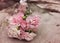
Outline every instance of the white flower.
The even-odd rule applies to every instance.
[[[13,27],[9,29],[8,34],[9,37],[18,38],[18,35],[20,35],[20,30],[17,30],[16,26],[15,28]]]
[[[20,0],[20,4],[26,6],[27,6],[27,5],[26,1],[28,0]]]
[[[27,1],[28,0],[20,0],[20,3],[23,3]]]
[[[30,41],[36,36],[36,34],[32,32],[33,33],[28,33],[30,34],[26,35],[25,40]]]

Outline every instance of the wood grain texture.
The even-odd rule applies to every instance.
[[[40,24],[39,29],[37,35],[34,39],[35,40],[29,41],[31,42],[21,41],[17,39],[13,39],[8,37],[7,35],[7,31],[6,27],[8,26],[7,23],[6,17],[7,17],[11,16],[3,10],[1,11],[0,12],[0,42],[3,43],[60,43],[60,13],[50,12],[49,13],[47,12],[43,13],[44,10],[36,8],[36,6],[32,7],[34,6],[30,7],[32,8],[33,7],[35,12],[35,15],[37,11],[41,17],[40,20]],[[38,10],[39,10],[39,11],[38,12]]]

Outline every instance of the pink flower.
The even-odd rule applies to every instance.
[[[24,39],[28,41],[32,40],[36,35],[35,33],[24,32],[23,29],[20,33],[20,39]]]
[[[23,18],[24,14],[21,12],[18,13],[18,14],[11,17],[9,21],[10,24],[15,25],[20,25],[22,29],[26,30],[25,29],[27,24],[25,20],[23,20]]]
[[[27,23],[27,27],[31,30],[35,30],[33,31],[37,30],[39,23],[39,17],[37,16],[30,16],[28,17],[27,17],[26,21]]]
[[[24,3],[20,2],[20,5],[18,9],[19,9],[19,12],[11,17],[9,20],[9,30],[8,28],[9,32],[8,30],[8,35],[13,38],[14,37],[15,38],[22,39],[20,40],[24,39],[28,41],[32,40],[36,35],[35,32],[36,32],[39,25],[39,17],[37,15],[29,16],[26,18],[26,20],[23,19],[25,11],[27,10],[26,7],[27,7],[27,3],[22,2]]]
[[[20,37],[19,35],[20,39],[25,39],[26,36],[30,34],[29,33],[24,31],[21,29],[20,30]]]
[[[20,39],[25,39],[25,36],[27,36],[27,33],[21,29],[20,32],[20,37],[19,35]]]
[[[18,9],[20,11],[18,12],[22,12],[25,13],[27,5],[20,5]],[[24,2],[24,4],[25,4],[25,3]]]
[[[13,25],[13,24],[17,25],[15,24],[20,24],[20,22],[24,19],[22,17],[25,15],[21,12],[17,13],[19,14],[13,16],[9,19],[9,23]]]
[[[25,40],[30,41],[36,36],[36,34],[32,32],[33,33],[30,33],[26,32]]]
[[[26,29],[27,24],[25,20],[22,20],[20,23],[21,28],[24,30]]]
[[[24,19],[22,18],[24,15],[24,13],[20,12],[18,13],[16,13],[18,14],[14,16],[15,19],[20,22],[21,21]]]
[[[24,39],[25,37],[24,36],[25,32],[21,29],[20,30],[20,36],[19,34],[20,39]]]

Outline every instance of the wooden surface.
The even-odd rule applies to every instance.
[[[35,11],[34,9],[35,13],[35,15],[37,11],[41,17],[40,19],[40,23],[41,21],[37,35],[37,37],[33,38],[35,39],[29,42],[23,41],[21,41],[17,39],[13,39],[8,37],[7,35],[7,31],[6,26],[7,28],[7,22],[6,18],[10,16],[10,15],[3,10],[4,11],[0,11],[0,43],[60,43],[60,13],[49,12],[49,13],[45,11],[46,12],[43,12],[44,10],[34,7]],[[33,7],[32,5],[31,9]]]

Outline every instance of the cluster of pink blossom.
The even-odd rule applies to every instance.
[[[23,18],[25,14],[24,13],[26,12],[23,12],[27,10],[25,10],[26,8],[26,6],[22,7],[20,7],[20,11],[16,14],[9,18],[9,29],[8,33],[9,37],[12,37],[20,39],[24,39],[28,41],[32,40],[36,35],[35,33],[37,30],[37,28],[39,24],[39,17],[34,15],[35,16],[27,16],[26,20],[25,18],[24,20]],[[20,6],[21,6],[21,5],[20,4]]]

